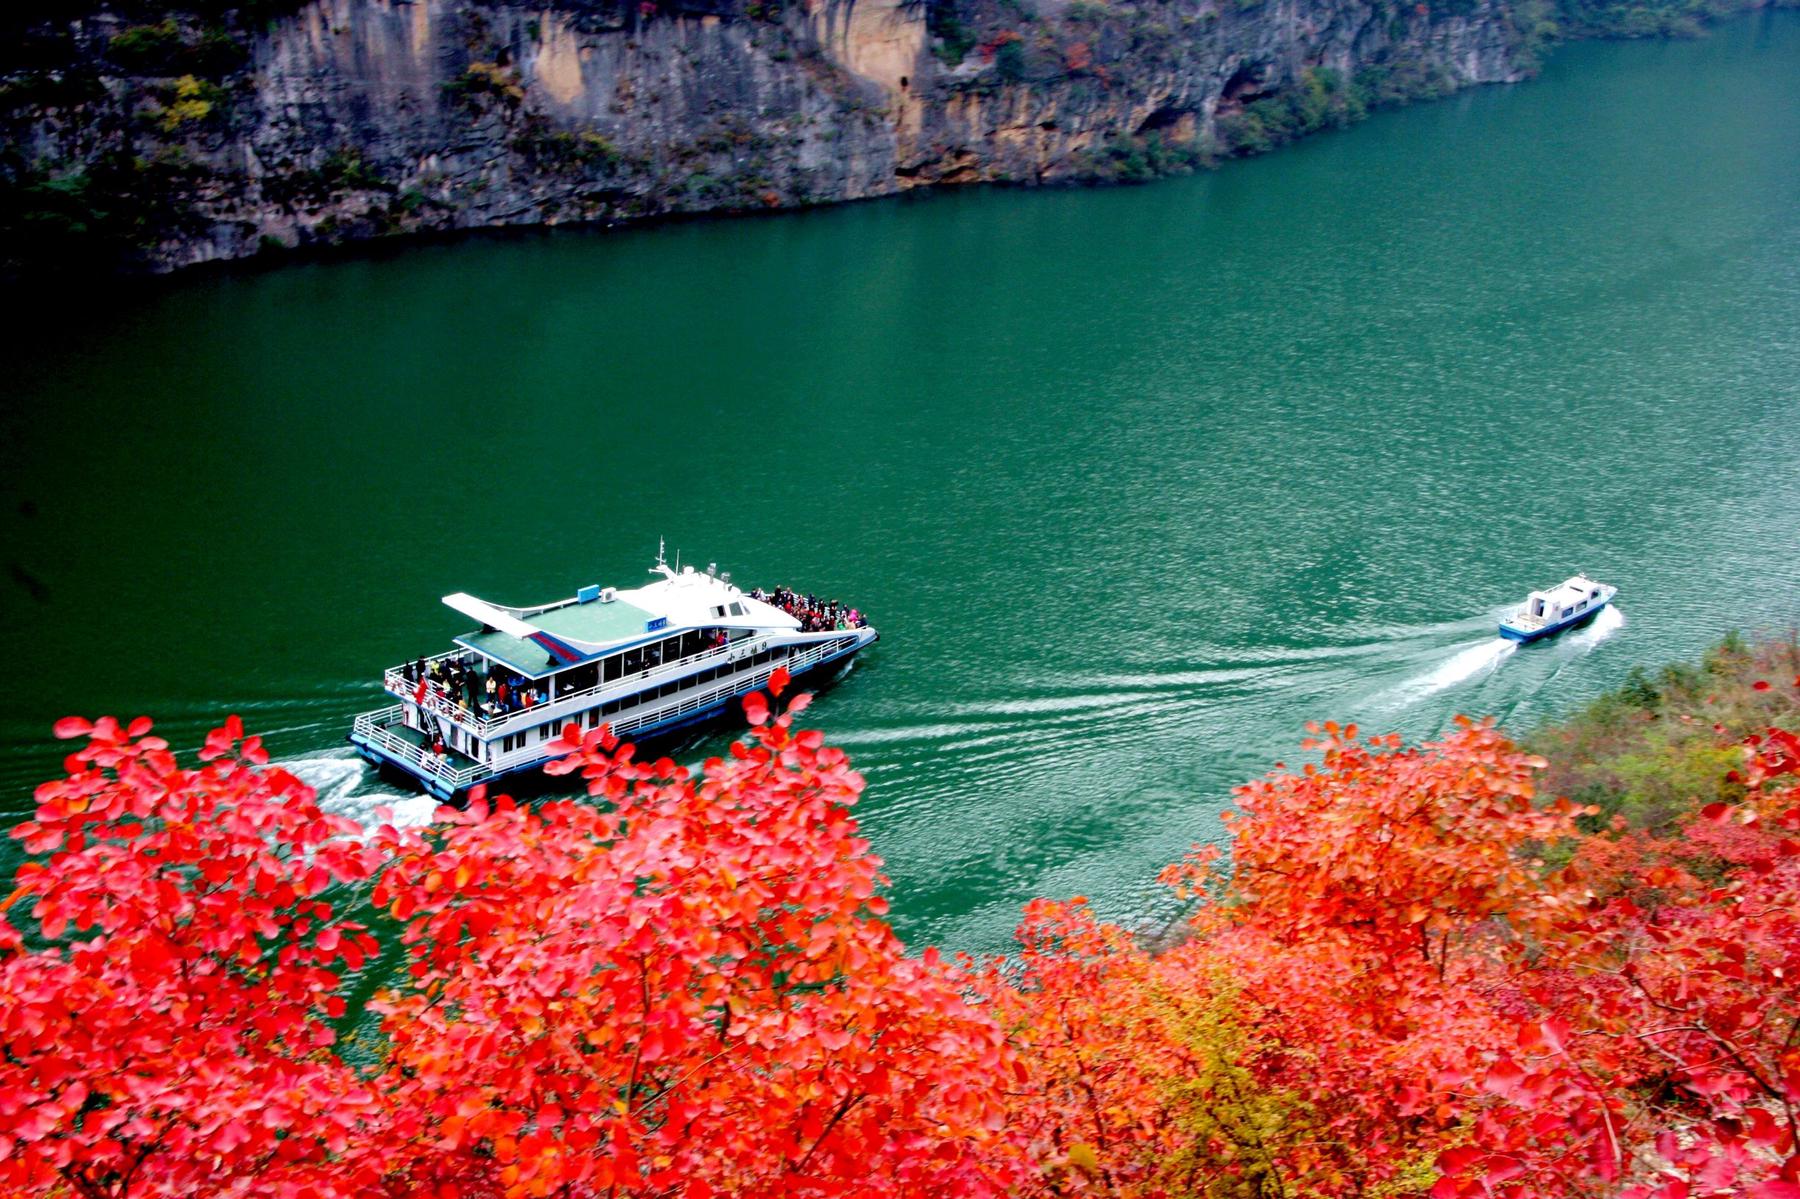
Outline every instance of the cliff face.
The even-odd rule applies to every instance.
[[[957,8],[889,0],[701,0],[712,7],[616,0],[321,0],[253,25],[235,14],[133,22],[105,11],[35,31],[35,61],[16,62],[0,92],[6,143],[5,255],[16,265],[59,237],[103,238],[113,262],[153,270],[382,234],[482,226],[624,220],[666,213],[790,206],[884,195],[918,186],[995,180],[1022,183],[1148,175],[1225,154],[1252,151],[1319,125],[1355,118],[1368,104],[1522,75],[1536,34],[1521,0],[1463,0],[1448,7],[1377,0],[1034,0],[967,0]]]

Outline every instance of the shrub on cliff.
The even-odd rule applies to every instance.
[[[1545,786],[1599,809],[1593,827],[1601,827],[1617,816],[1633,827],[1665,832],[1714,801],[1736,802],[1744,792],[1738,777],[1743,741],[1772,725],[1800,726],[1800,694],[1793,682],[1800,674],[1800,637],[1790,634],[1749,643],[1734,634],[1709,651],[1698,665],[1674,664],[1652,676],[1639,667],[1619,689],[1601,696],[1574,715],[1531,735],[1529,746],[1550,762]]]

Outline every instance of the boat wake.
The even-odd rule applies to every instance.
[[[321,807],[329,812],[349,817],[367,829],[384,823],[399,827],[413,827],[431,823],[439,804],[432,796],[389,788],[371,767],[352,752],[346,751],[341,755],[320,755],[275,762],[315,790]]]
[[[1391,688],[1385,696],[1392,706],[1400,706],[1417,701],[1477,677],[1491,674],[1518,649],[1518,643],[1496,636],[1462,647],[1438,665]]]

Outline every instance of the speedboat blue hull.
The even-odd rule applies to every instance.
[[[1522,643],[1528,643],[1555,635],[1565,630],[1582,625],[1594,619],[1610,604],[1610,600],[1557,623],[1543,626],[1532,630],[1524,630],[1513,627],[1503,621],[1499,626],[1499,633],[1502,638]]]

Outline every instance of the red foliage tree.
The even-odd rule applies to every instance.
[[[58,736],[88,739],[69,759],[69,778],[38,788],[36,816],[12,834],[41,859],[24,863],[6,907],[28,899],[41,931],[40,945],[27,947],[19,930],[0,916],[0,1184],[8,1195],[358,1194],[366,1183],[346,1151],[376,1096],[332,1051],[342,972],[358,968],[375,949],[364,928],[338,918],[326,897],[335,887],[367,878],[374,858],[353,839],[351,822],[320,811],[310,790],[284,770],[259,768],[268,758],[235,718],[208,737],[199,769],[183,769],[145,721],[59,722]]]
[[[645,764],[602,732],[567,728],[557,748],[597,802],[477,802],[426,830],[364,832],[327,813],[232,720],[185,769],[143,722],[62,722],[59,734],[88,739],[16,834],[32,856],[0,913],[0,1188],[42,1195],[790,1196],[795,1195],[1425,1196],[1800,1199],[1800,737],[1773,728],[1747,748],[1739,806],[1712,805],[1669,834],[1578,831],[1571,805],[1536,800],[1533,760],[1480,723],[1419,749],[1325,725],[1319,763],[1240,787],[1229,870],[1204,850],[1164,875],[1198,909],[1156,951],[1072,901],[1028,906],[1017,955],[976,968],[907,955],[882,919],[884,878],[850,815],[863,781],[824,739],[757,694],[745,702],[753,733],[697,780],[668,760]],[[384,1045],[360,1072],[334,1044],[344,981],[376,948],[327,901],[343,886],[371,896],[401,925],[405,976],[374,1001]],[[27,901],[39,926],[31,943],[3,914]]]
[[[964,1001],[958,979],[931,953],[910,959],[882,920],[879,866],[848,813],[863,785],[842,752],[790,724],[808,697],[771,721],[766,696],[747,699],[754,735],[727,760],[708,762],[702,785],[668,760],[641,765],[600,730],[566,729],[556,772],[580,772],[599,803],[551,802],[536,810],[480,802],[426,834],[387,835],[383,850],[394,858],[375,895],[407,924],[414,989],[380,1002],[392,1048],[382,1085],[396,1106],[415,1181],[480,1194],[982,1195],[1004,1189],[1006,1159],[987,1160],[1003,1114],[1000,1089],[1016,1069],[1013,1054],[991,1020]]]

